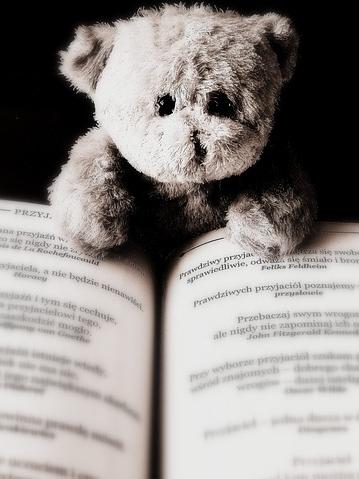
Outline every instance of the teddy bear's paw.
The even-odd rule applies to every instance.
[[[228,220],[226,230],[226,235],[229,240],[238,244],[246,250],[266,260],[274,261],[293,251],[295,246],[286,233],[274,225],[260,208],[255,207],[248,209],[243,208],[240,205],[231,207],[227,215]]]
[[[99,256],[116,246],[120,246],[127,241],[129,220],[134,208],[134,198],[127,190],[122,181],[119,157],[106,135],[99,129],[93,129],[78,140],[72,149],[69,160],[62,168],[60,173],[49,188],[49,198],[55,223],[61,232],[76,249],[91,255]]]
[[[86,254],[93,256],[104,256],[107,251],[126,242],[127,238],[127,227],[126,222],[119,219],[111,218],[83,213],[79,215],[69,210],[64,216],[61,222],[60,226],[65,236],[75,248]]]
[[[112,208],[101,208],[101,201],[91,202],[91,195],[87,195],[82,199],[69,194],[62,197],[62,202],[58,196],[56,199],[52,195],[52,213],[56,224],[60,232],[69,242],[74,248],[86,254],[93,256],[104,256],[108,250],[116,246],[120,246],[127,241],[128,231],[128,217],[126,208],[121,209],[121,205],[112,205]],[[59,194],[59,188],[56,193]]]

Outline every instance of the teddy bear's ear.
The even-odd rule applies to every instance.
[[[93,94],[100,75],[112,50],[116,28],[108,24],[97,24],[90,26],[81,26],[77,28],[74,39],[70,44],[67,50],[60,52],[61,63],[60,64],[60,71],[71,83],[78,90],[86,93],[91,97]]]
[[[262,24],[264,27],[264,33],[277,57],[278,63],[281,70],[283,82],[289,81],[294,71],[296,65],[299,39],[295,29],[293,26],[291,21],[286,17],[274,13],[272,14],[267,14],[262,17]]]

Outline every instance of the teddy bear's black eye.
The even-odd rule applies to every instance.
[[[220,91],[215,91],[210,93],[207,106],[207,110],[208,114],[217,116],[222,117],[233,118],[235,115],[235,108],[231,100],[227,96],[226,94]]]
[[[157,104],[158,112],[160,116],[165,116],[169,115],[174,111],[175,105],[175,99],[169,94],[167,94],[163,96],[157,98]]]

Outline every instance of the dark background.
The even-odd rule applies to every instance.
[[[78,24],[113,20],[133,14],[145,2],[111,2],[103,0],[97,4],[76,2],[46,3],[24,6],[16,2],[2,17],[2,55],[0,118],[1,144],[0,198],[45,202],[47,187],[67,157],[67,152],[72,143],[93,124],[91,101],[83,95],[75,93],[57,71],[58,51],[66,46]],[[347,150],[348,139],[346,115],[341,111],[344,104],[352,104],[344,97],[351,91],[347,83],[348,69],[343,59],[347,46],[346,20],[341,18],[340,8],[323,7],[318,3],[293,0],[285,1],[228,0],[215,2],[217,6],[234,8],[246,14],[274,11],[286,14],[293,19],[301,38],[300,56],[295,76],[287,88],[282,99],[281,109],[285,109],[287,129],[293,145],[310,176],[318,192],[320,219],[339,220],[359,220],[359,210],[356,200],[356,176],[354,160]]]

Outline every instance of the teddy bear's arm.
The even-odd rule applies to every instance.
[[[227,213],[227,235],[233,241],[238,242],[241,246],[262,257],[269,259],[275,259],[293,251],[311,232],[316,215],[317,206],[313,189],[301,168],[293,159],[288,161],[288,157],[285,165],[283,161],[279,161],[274,165],[267,166],[259,165],[255,169],[252,178],[251,186],[240,193],[230,206]]]
[[[134,209],[134,198],[127,190],[121,176],[121,157],[105,133],[99,128],[94,128],[78,140],[72,149],[69,160],[63,167],[59,175],[49,189],[49,197],[55,219],[65,236],[76,246],[85,252],[98,254],[109,248],[122,244],[126,239],[129,219]]]

